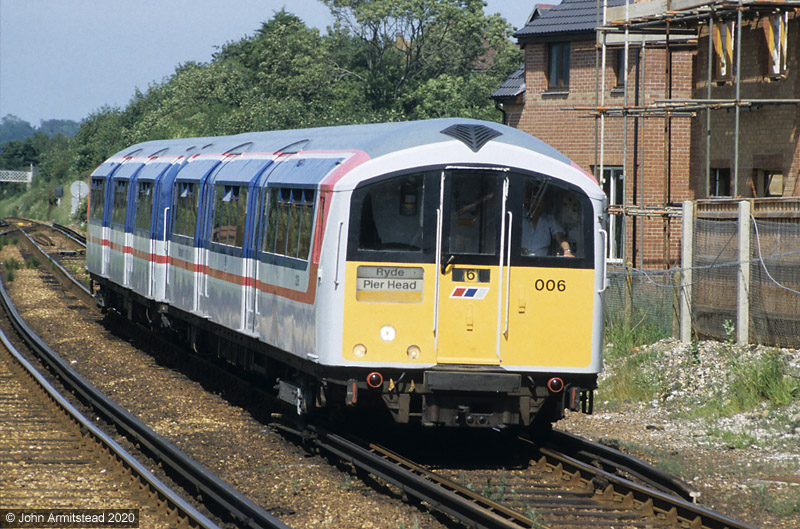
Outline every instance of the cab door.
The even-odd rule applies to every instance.
[[[439,207],[437,211],[437,239],[435,321],[435,339],[436,361],[441,364],[488,364],[499,365],[501,361],[501,320],[504,297],[502,287],[506,254],[503,250],[508,244],[510,217],[507,210],[509,180],[508,173],[499,169],[458,167],[445,169],[441,175]]]

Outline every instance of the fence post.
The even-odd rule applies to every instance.
[[[738,285],[737,294],[737,344],[746,346],[749,342],[749,301],[750,279],[750,220],[751,202],[743,199],[738,205],[739,253]]]
[[[690,343],[692,338],[692,282],[694,218],[692,201],[684,201],[682,215],[682,241],[680,291],[681,296],[680,325],[680,339],[685,344]]]

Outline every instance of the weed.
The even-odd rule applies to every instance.
[[[724,445],[730,448],[741,449],[746,449],[757,443],[757,438],[744,432],[737,432],[729,430],[721,429],[717,426],[713,426],[706,432],[708,436],[719,438]]]
[[[607,345],[606,355],[611,359],[624,358],[639,346],[654,343],[668,336],[668,334],[650,314],[640,312],[636,317],[626,318],[618,315],[610,318],[606,323],[605,332],[605,341]],[[633,321],[637,322],[631,325]]]
[[[525,516],[527,516],[532,521],[531,528],[534,529],[545,529],[544,521],[542,515],[534,508],[529,505],[527,505],[524,511]]]
[[[793,494],[791,488],[783,493],[773,490],[762,484],[750,486],[753,493],[757,504],[760,509],[766,511],[785,517],[792,516],[800,512],[800,496]]]
[[[8,269],[6,272],[6,281],[10,283],[14,281],[15,277],[15,271],[12,269]]]
[[[638,402],[651,400],[662,392],[665,382],[660,372],[650,369],[662,353],[655,350],[650,349],[630,353],[614,371],[609,377],[601,382],[598,392],[598,399],[630,401]]]
[[[692,339],[688,350],[690,357],[692,363],[696,365],[700,363],[699,348],[699,341],[696,339]]]
[[[34,269],[36,268],[41,264],[39,260],[35,257],[31,256],[25,260],[25,267],[29,269]]]
[[[735,342],[736,338],[736,327],[734,323],[730,320],[725,320],[723,323],[723,329],[726,335],[728,345],[732,346]]]
[[[778,349],[768,349],[759,358],[733,362],[730,377],[730,386],[728,404],[729,411],[734,413],[751,409],[764,401],[768,402],[774,407],[781,407],[789,405],[800,393],[800,383],[789,374],[787,362]]]
[[[483,488],[481,494],[491,500],[500,503],[505,501],[507,485],[507,480],[503,476],[498,484],[493,485],[491,478],[487,478],[487,482]]]

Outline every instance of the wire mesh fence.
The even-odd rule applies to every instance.
[[[749,254],[739,257],[739,226],[737,218],[695,219],[692,244],[692,262],[687,266],[659,271],[638,270],[627,267],[610,267],[609,272],[609,286],[606,293],[606,323],[623,322],[631,326],[647,325],[664,335],[679,336],[681,297],[684,288],[691,288],[691,323],[693,336],[723,340],[732,339],[739,309],[748,311],[749,342],[775,346],[800,348],[800,216],[775,219],[758,219],[751,215],[749,223]],[[742,288],[747,289],[743,306],[739,293]],[[740,276],[743,272],[748,274],[749,282],[742,282]],[[692,280],[684,282],[684,274],[690,270]]]

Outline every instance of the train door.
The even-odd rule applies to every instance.
[[[503,296],[502,292],[505,252],[503,251],[508,244],[508,227],[511,217],[507,215],[508,175],[506,171],[472,168],[447,168],[441,175],[439,208],[437,214],[437,297],[435,301],[436,359],[438,363],[463,364],[500,364],[500,319]]]

